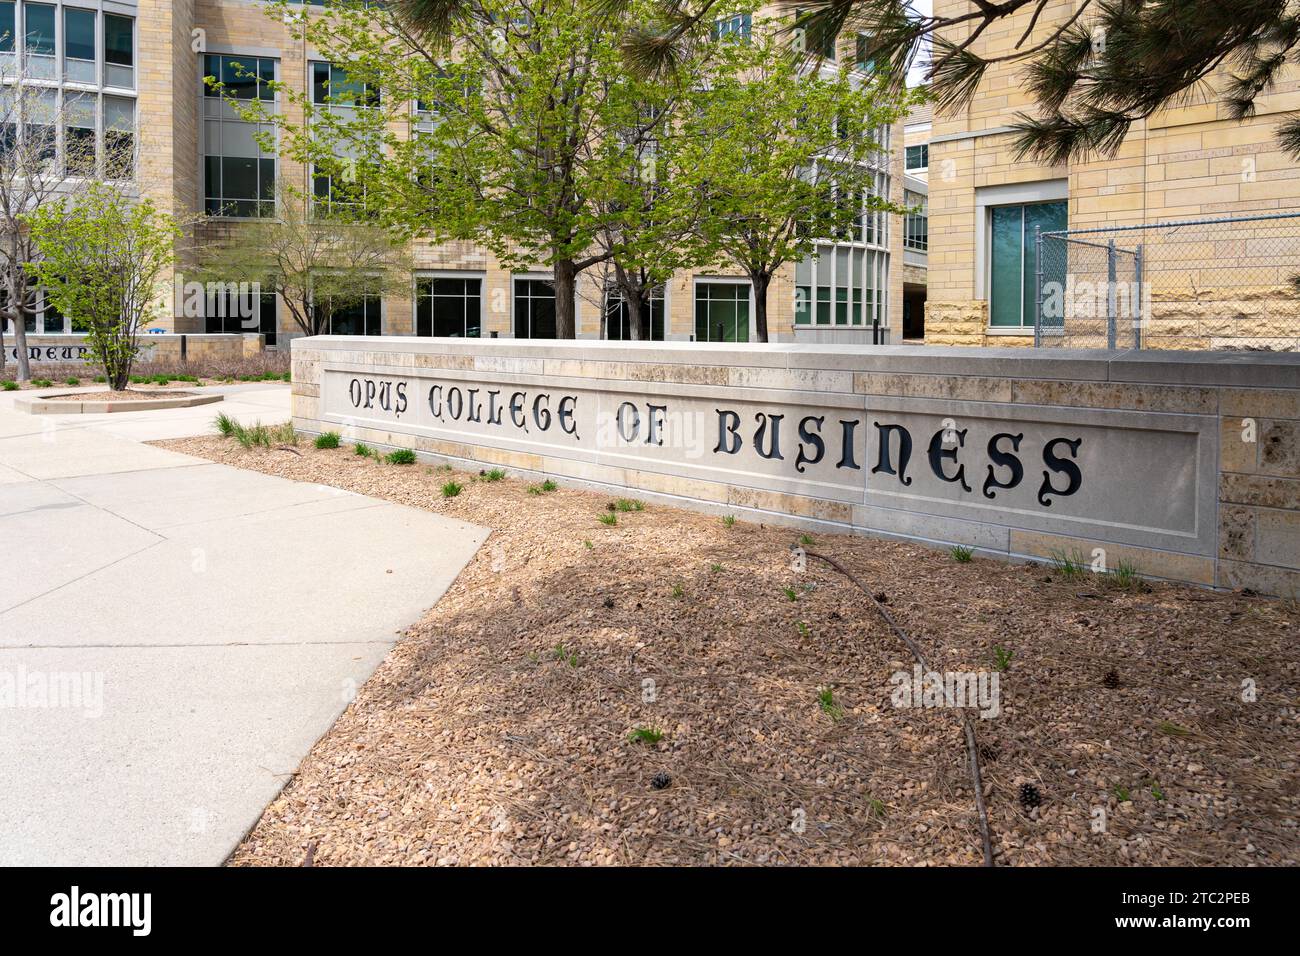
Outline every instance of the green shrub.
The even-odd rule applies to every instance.
[[[411,465],[416,463],[416,455],[414,451],[410,449],[397,449],[387,454],[383,459],[388,463],[394,465]]]
[[[505,469],[495,468],[481,474],[482,480],[489,482],[497,482],[503,480],[506,476]]]
[[[291,422],[286,422],[274,427],[270,431],[270,437],[276,444],[297,446],[298,442],[298,436]]]
[[[107,383],[107,377],[102,375],[96,375],[93,380],[96,383]]]
[[[0,386],[6,391],[10,391],[19,390],[19,384],[15,381],[5,380]]]
[[[641,501],[632,499],[620,498],[615,502],[615,506],[618,511],[626,513],[629,512],[640,512],[644,510],[644,505]]]
[[[340,445],[340,434],[332,431],[320,434],[315,438],[313,443],[315,448],[320,449],[337,449]]]
[[[541,487],[543,491],[548,493],[557,490],[559,486],[556,482],[550,479],[547,479],[542,482]]]
[[[31,381],[32,386],[38,388],[46,388],[50,387],[54,384],[51,380],[43,378],[33,378]]]
[[[375,451],[363,443],[357,442],[354,447],[354,452],[357,456],[366,457],[370,457],[376,454]]]
[[[234,437],[244,449],[250,449],[257,446],[269,448],[272,446],[273,436],[272,431],[268,426],[256,421],[252,426],[243,426],[237,423],[234,427]]]
[[[613,512],[604,512],[599,517],[600,522],[608,526],[616,526],[618,521],[617,514]]]
[[[76,387],[80,385],[80,378],[73,376],[69,376],[65,381],[65,385],[72,387]]]
[[[441,493],[444,498],[452,498],[458,496],[463,489],[463,485],[454,481],[445,482],[441,487]]]
[[[833,721],[838,720],[844,715],[844,710],[842,706],[834,700],[833,691],[830,687],[819,690],[818,699],[820,709],[830,717]]]
[[[160,374],[152,377],[152,382],[157,385],[162,386],[168,385],[171,381],[170,376]]]

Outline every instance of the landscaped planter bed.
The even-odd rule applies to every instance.
[[[203,438],[159,443],[177,451],[288,478],[328,484],[489,526],[494,533],[443,599],[408,632],[231,858],[234,864],[551,863],[979,864],[980,844],[960,722],[953,709],[895,708],[891,676],[912,670],[912,660],[860,590],[826,565],[791,566],[799,532],[658,506],[610,512],[605,494],[415,466],[389,465],[340,449],[244,450],[232,440]],[[871,587],[939,670],[994,672],[1001,647],[1000,715],[977,721],[991,832],[998,865],[1069,864],[1295,865],[1300,859],[1299,606],[1291,602],[1163,584],[1127,586],[1050,566],[956,561],[948,553],[890,540],[818,535],[808,548],[833,556]],[[1041,806],[1021,803],[1023,784],[1036,787]],[[654,743],[628,739],[639,728],[663,733]],[[348,584],[322,581],[321,600]],[[452,479],[464,488],[452,498],[439,490]]]
[[[15,400],[15,408],[33,414],[100,414],[182,408],[219,402],[225,398],[221,393],[168,392],[128,390],[124,392],[105,391],[56,394]]]

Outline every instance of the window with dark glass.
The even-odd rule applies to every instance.
[[[697,282],[695,288],[695,337],[698,342],[749,342],[749,283],[725,282]]]
[[[15,40],[17,35],[16,28],[16,3],[11,0],[0,1],[0,53],[13,53],[16,47]]]
[[[420,336],[461,337],[481,337],[481,301],[482,279],[478,277],[432,277],[416,280],[416,334]]]
[[[624,341],[633,339],[630,310],[625,299],[620,290],[612,287],[607,291],[605,305],[605,335],[607,339]],[[664,340],[665,320],[665,307],[664,286],[659,286],[652,290],[647,317],[644,305],[641,318],[643,329],[642,340]]]
[[[378,336],[382,334],[382,299],[378,296],[367,296],[364,300],[334,310],[325,329],[325,334]]]
[[[110,179],[130,179],[134,174],[135,142],[135,100],[123,97],[105,95],[103,99],[104,121],[105,176]]]
[[[224,55],[206,55],[204,62],[204,74],[222,85],[220,89],[204,83],[204,182],[205,210],[208,215],[241,218],[271,217],[275,215],[275,181],[277,174],[276,155],[263,147],[274,134],[274,126],[246,121],[226,99],[273,102],[275,94],[272,84],[276,78],[277,61],[270,58]]]
[[[135,85],[134,19],[112,14],[104,14],[104,37],[105,85],[128,89],[133,89]]]
[[[96,114],[97,98],[96,94],[80,93],[66,93],[64,101],[64,162],[66,175],[91,177],[95,174],[97,159]]]
[[[1036,266],[1035,232],[1061,231],[1067,227],[1067,201],[1053,201],[1032,204],[997,206],[990,210],[991,249],[989,284],[989,302],[990,324],[996,327],[1020,327],[1033,326]]]
[[[514,336],[520,338],[552,339],[556,337],[556,305],[553,285],[549,280],[516,278],[514,282]]]
[[[313,103],[338,107],[374,107],[380,105],[380,92],[378,88],[349,79],[346,70],[333,64],[322,62],[312,62],[312,79]]]
[[[93,85],[96,81],[96,15],[94,11],[65,6],[63,39],[65,80],[71,82]]]
[[[251,286],[245,291],[210,292],[205,301],[204,329],[206,333],[215,334],[262,333],[265,337],[265,345],[276,346],[277,318],[277,298],[273,292],[255,292]]]
[[[908,146],[905,150],[905,165],[907,170],[928,169],[928,144],[920,144],[922,145]]]

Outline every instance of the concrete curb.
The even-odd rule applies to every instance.
[[[124,401],[52,401],[57,395],[43,396],[39,398],[14,400],[15,410],[31,414],[103,414],[193,407],[223,401],[224,394],[195,394],[189,393],[172,398]]]

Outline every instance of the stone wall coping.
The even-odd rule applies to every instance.
[[[876,372],[899,374],[965,375],[1027,379],[1274,388],[1300,388],[1300,353],[1252,352],[1186,352],[1135,350],[1120,351],[981,347],[834,345],[779,343],[616,342],[597,340],[556,340],[421,338],[406,336],[319,336],[293,338],[292,353],[346,351],[439,354],[500,358],[588,360],[595,362]]]

